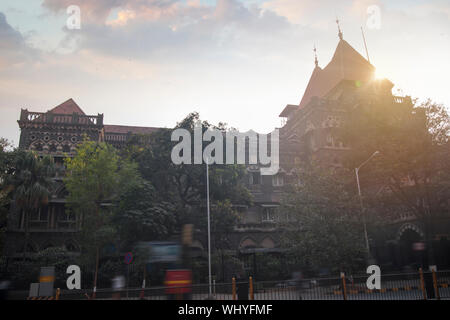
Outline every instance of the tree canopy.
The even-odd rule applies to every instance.
[[[281,210],[287,212],[290,221],[284,227],[282,238],[282,245],[288,252],[287,256],[292,264],[302,268],[304,272],[313,272],[325,268],[332,272],[347,271],[354,271],[361,267],[364,262],[366,255],[362,217],[360,208],[356,198],[349,185],[350,172],[342,171],[333,171],[322,168],[313,163],[305,163],[297,168],[297,184],[292,185],[282,202]]]
[[[379,155],[371,161],[370,167],[365,168],[364,174],[361,178],[361,186],[366,188],[365,199],[378,215],[380,221],[385,221],[394,217],[403,212],[409,212],[419,219],[423,224],[429,248],[432,249],[431,242],[433,219],[449,215],[450,181],[450,145],[449,141],[450,133],[450,117],[445,107],[430,100],[420,103],[414,99],[411,105],[406,103],[393,105],[384,103],[380,101],[370,106],[355,109],[349,120],[343,128],[346,136],[352,146],[352,151],[347,156],[347,167],[355,167],[374,152],[379,150]],[[432,250],[429,250],[429,258],[432,258]]]
[[[171,151],[176,142],[170,140],[172,130],[162,129],[148,136],[135,136],[122,151],[122,155],[137,163],[139,172],[146,181],[150,181],[156,190],[158,199],[172,204],[176,213],[177,230],[181,230],[181,225],[192,223],[205,232],[202,221],[206,220],[206,165],[184,164],[176,165],[171,160]],[[244,183],[245,167],[241,165],[223,165],[215,164],[209,166],[210,174],[210,197],[212,212],[217,208],[224,208],[220,205],[228,201],[234,205],[247,205],[251,203],[251,195]],[[183,128],[188,130],[192,133],[196,125],[202,125],[203,132],[209,128],[214,128],[220,130],[227,130],[224,124],[214,126],[205,121],[201,121],[198,113],[191,113],[187,117],[177,124],[176,128]],[[236,211],[230,209],[225,212],[235,217]]]

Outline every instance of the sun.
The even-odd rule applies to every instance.
[[[386,79],[385,73],[380,70],[381,69],[376,68],[374,74],[374,78],[375,80],[379,80]]]

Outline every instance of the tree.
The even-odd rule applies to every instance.
[[[19,151],[15,155],[14,160],[14,164],[9,175],[5,178],[5,184],[12,188],[14,204],[17,212],[22,213],[23,219],[23,224],[25,227],[25,252],[27,248],[29,237],[29,220],[31,213],[39,209],[43,205],[47,204],[53,182],[53,178],[55,170],[53,163],[50,157],[46,157],[40,158],[35,152]]]
[[[146,241],[161,240],[171,235],[175,226],[174,206],[170,203],[163,200],[159,199],[159,195],[151,183],[143,179],[139,178],[123,192],[117,200],[117,206],[112,221],[117,228],[120,238],[126,245],[130,246],[134,244],[138,241]]]
[[[14,152],[10,149],[11,145],[7,139],[1,138],[0,139],[0,183],[4,182],[6,177],[11,173],[11,171],[13,160]]]
[[[211,245],[217,257],[215,267],[216,274],[222,275],[222,281],[227,281],[225,277],[227,273],[225,264],[229,265],[230,261],[233,262],[232,258],[227,255],[228,250],[233,249],[230,235],[234,232],[234,228],[241,218],[238,211],[233,206],[229,199],[222,201],[216,201],[210,209],[211,221]],[[207,229],[206,219],[199,217],[199,227],[203,230]]]
[[[385,192],[372,191],[373,197],[366,197],[366,201],[374,206],[378,206],[378,211],[385,213],[384,223],[387,217],[385,208],[396,208],[397,212],[406,210],[414,214],[424,226],[428,252],[429,263],[433,264],[434,257],[432,244],[433,226],[437,218],[449,215],[448,199],[450,198],[450,145],[449,141],[450,131],[450,118],[447,110],[444,106],[428,100],[420,104],[415,99],[412,103],[392,104],[382,100],[369,106],[356,109],[352,112],[349,120],[344,127],[345,134],[352,147],[347,160],[348,167],[353,167],[375,151],[380,151],[380,155],[374,160],[370,168],[365,169],[365,179],[362,180],[362,184],[375,186],[379,189],[384,187]],[[382,208],[381,203],[387,204]]]
[[[122,154],[138,164],[139,171],[144,179],[151,182],[161,199],[171,203],[176,206],[177,216],[177,221],[179,225],[192,222],[192,217],[197,213],[199,208],[206,209],[206,169],[205,164],[185,164],[175,165],[171,159],[171,151],[177,142],[171,141],[172,130],[162,129],[146,137],[137,136],[129,142]],[[210,167],[210,202],[230,200],[234,204],[250,204],[251,196],[243,181],[245,174],[245,167],[241,165],[224,165],[214,164]],[[201,121],[197,113],[191,113],[175,127],[189,130],[193,134],[195,125],[201,125],[204,131],[210,128],[226,131],[225,125],[214,126],[205,121]]]
[[[117,228],[112,222],[113,212],[112,204],[139,178],[134,164],[124,159],[120,159],[116,149],[105,143],[100,143],[87,140],[78,146],[76,155],[72,158],[66,158],[67,175],[64,181],[69,194],[67,198],[68,208],[82,218],[81,239],[84,255],[88,260],[95,256],[95,262],[94,289],[97,284],[100,253],[100,248],[116,240]]]
[[[122,151],[122,156],[130,159],[138,164],[138,169],[144,179],[151,182],[156,192],[155,197],[160,201],[171,203],[174,214],[176,230],[181,231],[183,224],[195,224],[196,239],[206,240],[207,233],[206,220],[206,169],[205,164],[185,164],[175,165],[171,159],[171,150],[178,143],[171,140],[172,130],[162,129],[147,136],[135,136]],[[213,233],[228,236],[230,231],[238,221],[235,205],[249,205],[251,201],[251,195],[244,183],[246,171],[243,165],[227,165],[213,164],[209,166],[211,215],[211,225],[218,230]],[[193,135],[195,126],[201,125],[204,133],[207,129],[217,129],[225,133],[227,129],[223,123],[216,126],[210,124],[206,121],[201,121],[199,114],[194,112],[178,123],[175,129],[180,128],[186,129]],[[218,239],[215,243],[218,245],[223,241]],[[224,223],[215,223],[220,220]]]
[[[284,231],[281,238],[282,245],[287,251],[290,262],[295,261],[305,272],[322,268],[328,268],[331,272],[347,271],[351,272],[359,269],[364,262],[365,251],[363,231],[358,204],[353,194],[348,191],[349,172],[330,171],[319,167],[312,163],[306,163],[297,169],[297,184],[291,186],[282,202],[281,211],[289,215],[289,224],[284,226]]]
[[[6,183],[6,179],[11,172],[13,165],[14,152],[8,150],[11,146],[9,142],[5,138],[0,138],[0,252],[3,252],[4,234],[6,232],[7,220],[7,215],[9,211],[9,206],[11,199],[11,195],[12,187]]]
[[[185,164],[175,165],[171,159],[171,150],[178,143],[171,140],[172,130],[162,129],[147,137],[137,136],[129,142],[127,147],[123,152],[125,156],[138,163],[139,170],[143,178],[151,182],[167,201],[177,203],[185,212],[198,205],[206,200],[206,170],[205,165]],[[232,199],[234,204],[241,203],[248,203],[252,200],[242,181],[245,174],[245,168],[241,165],[221,165],[215,164],[210,166],[210,193],[211,199],[219,200]],[[216,129],[224,132],[227,130],[224,124],[214,126],[205,121],[201,121],[198,112],[190,114],[178,124],[175,129],[180,128],[187,129],[193,135],[194,127],[201,124],[203,132],[209,129]]]

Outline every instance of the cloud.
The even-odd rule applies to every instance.
[[[292,26],[286,19],[269,10],[264,10],[256,6],[246,7],[241,2],[234,0],[218,0],[216,6],[201,5],[198,1],[183,3],[176,1],[115,1],[116,5],[121,5],[114,11],[110,11],[114,5],[105,5],[96,4],[96,8],[104,17],[112,12],[117,14],[113,17],[105,18],[102,23],[98,20],[83,21],[81,30],[65,30],[67,36],[60,44],[64,47],[69,43],[76,42],[75,50],[91,50],[105,55],[109,55],[131,59],[150,59],[159,58],[167,61],[181,59],[188,61],[209,58],[216,58],[225,54],[245,56],[249,52],[254,52],[260,46],[269,44],[285,46],[290,39],[290,34],[295,34],[298,27]],[[270,55],[272,46],[268,46],[260,55]]]
[[[130,10],[122,10],[117,13],[117,18],[112,20],[106,21],[107,26],[108,25],[115,26],[122,26],[126,25],[128,20],[131,20],[135,18],[136,17],[136,13],[134,11]]]
[[[0,36],[2,41],[0,43],[0,48],[5,49],[12,48],[14,49],[20,47],[24,41],[24,40],[21,34],[10,26],[7,21],[5,16],[1,11],[0,13]]]
[[[74,4],[80,7],[83,22],[101,24],[105,23],[109,16],[116,8],[125,11],[131,11],[142,15],[146,15],[158,13],[158,11],[169,9],[181,1],[179,0],[94,0],[96,1],[88,0],[78,0],[76,3],[72,0],[43,0],[43,7],[44,7],[52,12],[59,13],[64,12],[69,6]]]
[[[393,4],[377,0],[309,1],[279,0],[257,1],[219,0],[214,3],[196,0],[188,1],[125,0],[67,1],[43,0],[45,19],[56,18],[52,25],[61,28],[64,37],[57,50],[49,51],[35,49],[31,44],[57,33],[42,24],[40,38],[16,31],[10,24],[26,29],[16,21],[8,23],[4,14],[0,15],[0,107],[12,110],[5,119],[0,119],[1,128],[13,127],[15,138],[19,135],[16,122],[21,106],[42,112],[70,97],[74,98],[88,114],[105,113],[106,123],[121,123],[133,125],[171,126],[192,110],[198,110],[204,118],[213,122],[224,121],[243,130],[270,131],[278,122],[277,116],[287,103],[298,103],[314,66],[313,45],[317,44],[320,66],[329,62],[338,41],[335,19],[339,15],[345,39],[362,54],[364,49],[359,27],[365,24],[367,5],[380,3],[382,24],[380,30],[365,30],[372,63],[408,93],[449,102],[444,75],[450,73],[446,53],[450,50],[448,38],[449,12],[447,3],[442,1],[412,5],[402,2]],[[68,30],[65,26],[66,8],[75,2],[81,6],[82,30]]]
[[[376,5],[381,6],[381,0],[342,0],[338,1],[332,0],[301,1],[295,0],[270,0],[263,3],[262,7],[275,12],[279,15],[287,18],[292,23],[311,27],[316,29],[325,30],[336,27],[335,22],[336,18],[340,19],[341,25],[361,25],[367,18],[367,8],[372,5]]]
[[[337,2],[332,0],[312,1],[282,0],[271,0],[263,3],[263,8],[274,11],[279,15],[286,17],[291,23],[307,25],[310,24],[318,24],[328,16],[333,16],[337,8],[343,8],[347,6],[350,1],[348,0],[342,0]],[[324,8],[328,8],[325,11]]]
[[[35,56],[36,55],[36,51],[27,45],[26,40],[22,34],[10,26],[8,22],[4,13],[0,12],[0,70],[8,66],[23,62]]]
[[[93,22],[104,22],[108,16],[112,9],[116,8],[128,2],[124,0],[97,0],[93,1],[89,0],[77,0],[76,5],[80,7],[81,11],[82,19],[86,19],[86,21]],[[52,12],[57,13],[65,12],[70,5],[74,5],[74,0],[43,0],[42,6]]]

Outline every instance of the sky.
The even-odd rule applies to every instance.
[[[314,66],[313,46],[317,47],[318,64],[323,67],[330,61],[339,40],[336,22],[338,16],[345,40],[364,56],[365,52],[360,27],[364,30],[371,63],[377,68],[377,76],[389,78],[395,85],[392,93],[433,100],[450,107],[450,91],[448,87],[450,40],[450,3],[446,0],[401,0],[393,1],[371,0],[322,0],[308,1],[286,0],[0,0],[0,135],[18,145],[20,131],[17,123],[21,109],[44,112],[72,97],[87,114],[103,113],[105,124],[163,127],[172,127],[191,112],[197,111],[203,119],[215,124],[222,122],[244,131],[251,129],[265,134],[280,126],[279,114],[287,104],[299,104]],[[66,10],[71,4],[80,7],[80,29],[69,29],[66,24],[76,16]]]

